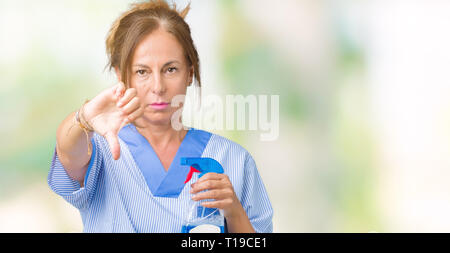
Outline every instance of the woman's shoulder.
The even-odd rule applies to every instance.
[[[227,137],[214,133],[204,130],[194,129],[197,131],[202,131],[210,135],[210,138],[204,152],[205,155],[212,154],[227,156],[240,157],[244,158],[244,160],[251,156],[248,150],[236,141],[234,141]]]
[[[242,186],[243,180],[257,172],[257,167],[255,161],[249,151],[238,141],[234,141],[227,137],[214,133],[210,133],[210,139],[203,152],[202,157],[212,158],[221,164],[225,172],[230,178],[233,184],[236,188],[237,192],[242,192],[242,189],[237,186]]]

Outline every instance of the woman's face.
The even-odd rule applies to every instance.
[[[174,36],[160,28],[152,32],[143,39],[137,46],[131,62],[131,79],[130,87],[137,89],[137,94],[144,108],[144,113],[139,122],[145,121],[144,124],[161,125],[165,125],[170,124],[171,116],[181,107],[171,107],[172,98],[177,95],[185,95],[187,87],[192,81],[193,72],[193,68],[188,65],[183,49]]]

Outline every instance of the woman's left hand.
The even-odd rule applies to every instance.
[[[207,199],[212,199],[215,201],[202,202],[201,205],[208,208],[218,208],[223,210],[225,218],[230,218],[241,213],[243,209],[238,198],[235,193],[232,185],[227,175],[223,174],[213,173],[208,173],[203,176],[197,180],[197,182],[191,185],[191,194],[196,194],[191,198],[195,201]]]

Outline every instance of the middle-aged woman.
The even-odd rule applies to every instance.
[[[184,105],[171,106],[171,101],[175,96],[184,94],[195,78],[200,86],[199,58],[191,36],[190,29],[184,19],[189,9],[189,4],[183,11],[177,11],[176,6],[171,7],[164,1],[153,0],[135,4],[114,22],[106,40],[110,68],[116,71],[120,83],[103,91],[67,117],[58,127],[56,146],[48,178],[49,187],[80,211],[85,232],[180,232],[187,201],[211,200],[201,204],[206,207],[223,209],[227,232],[272,232],[273,209],[253,158],[243,147],[223,137],[194,128],[175,129],[171,123],[172,115]],[[195,173],[191,184],[184,184],[190,168],[180,165],[180,157],[208,157],[216,160],[224,167],[224,174],[209,173],[200,178]]]

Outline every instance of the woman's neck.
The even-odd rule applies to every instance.
[[[148,125],[147,127],[143,128],[136,127],[139,133],[143,136],[155,147],[159,147],[163,148],[167,147],[170,143],[181,143],[185,136],[188,131],[183,129],[179,130],[172,129],[174,128],[170,125]]]

